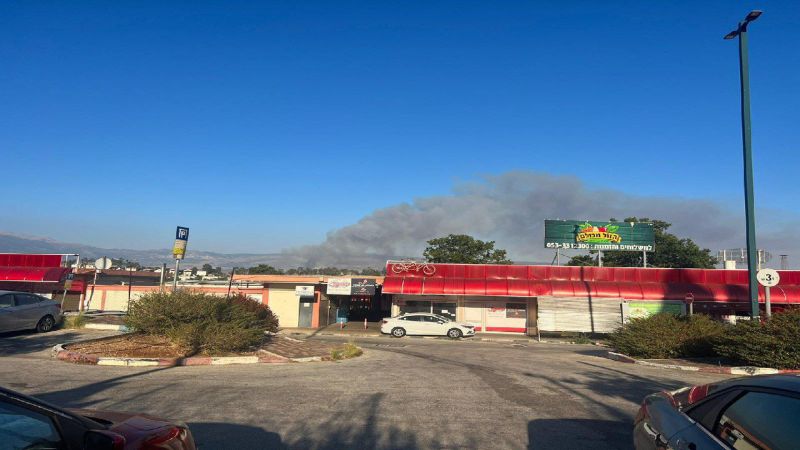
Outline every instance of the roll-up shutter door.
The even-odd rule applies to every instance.
[[[541,331],[564,331],[609,333],[622,324],[622,316],[621,307],[622,299],[616,298],[598,298],[574,297],[565,298],[543,297],[538,297],[538,323]]]

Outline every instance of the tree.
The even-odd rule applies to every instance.
[[[597,266],[597,260],[596,256],[590,255],[576,255],[571,258],[567,264],[569,266]]]
[[[267,264],[260,264],[256,266],[248,268],[248,274],[283,274],[283,271],[272,266]]]
[[[206,263],[202,265],[202,269],[200,269],[204,271],[208,274],[212,274],[214,271],[213,265]]]
[[[630,217],[623,221],[628,222],[653,222],[655,242],[655,252],[647,252],[648,266],[667,268],[714,268],[717,261],[709,249],[702,249],[689,238],[680,238],[666,231],[671,226],[668,222],[643,218]],[[621,267],[643,267],[643,256],[641,252],[625,251],[603,251],[603,265]]]
[[[451,234],[445,237],[438,238],[427,241],[428,246],[423,253],[424,258],[428,261],[434,263],[454,263],[477,264],[509,264],[513,263],[506,257],[506,250],[498,249],[494,249],[495,241],[482,241],[474,238],[468,235],[461,235]]]

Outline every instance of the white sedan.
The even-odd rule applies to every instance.
[[[442,316],[428,313],[409,313],[390,318],[383,319],[381,326],[381,332],[398,338],[407,335],[426,335],[447,336],[454,339],[460,338],[464,336],[473,336],[475,332],[473,325],[458,323]]]

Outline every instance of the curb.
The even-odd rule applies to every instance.
[[[259,355],[247,356],[215,357],[158,358],[134,358],[100,357],[67,350],[60,343],[52,348],[52,356],[59,360],[79,364],[106,366],[144,367],[155,366],[167,367],[211,365],[257,364],[274,363],[310,362],[325,361],[326,357],[316,356],[312,357],[290,358],[263,350],[258,350]]]
[[[645,366],[660,368],[676,369],[686,371],[749,376],[791,373],[800,373],[800,370],[767,368],[748,366],[726,367],[703,367],[672,364],[657,363],[645,360],[638,360],[623,354],[609,351],[606,358],[620,362],[637,364]]]
[[[381,334],[377,334],[373,333],[369,334],[345,333],[329,333],[325,332],[327,333],[319,333],[316,335],[321,336],[329,336],[352,337],[380,337],[383,335]]]
[[[97,323],[86,323],[83,328],[87,329],[102,330],[120,331],[127,332],[128,328],[124,325],[120,325]]]

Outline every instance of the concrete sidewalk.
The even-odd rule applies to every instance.
[[[332,336],[369,337],[377,337],[381,336],[380,329],[380,322],[367,322],[367,329],[364,328],[364,322],[350,322],[342,324],[333,324],[320,328],[291,328],[281,329],[278,334],[293,336],[303,336],[308,337],[317,335]]]

